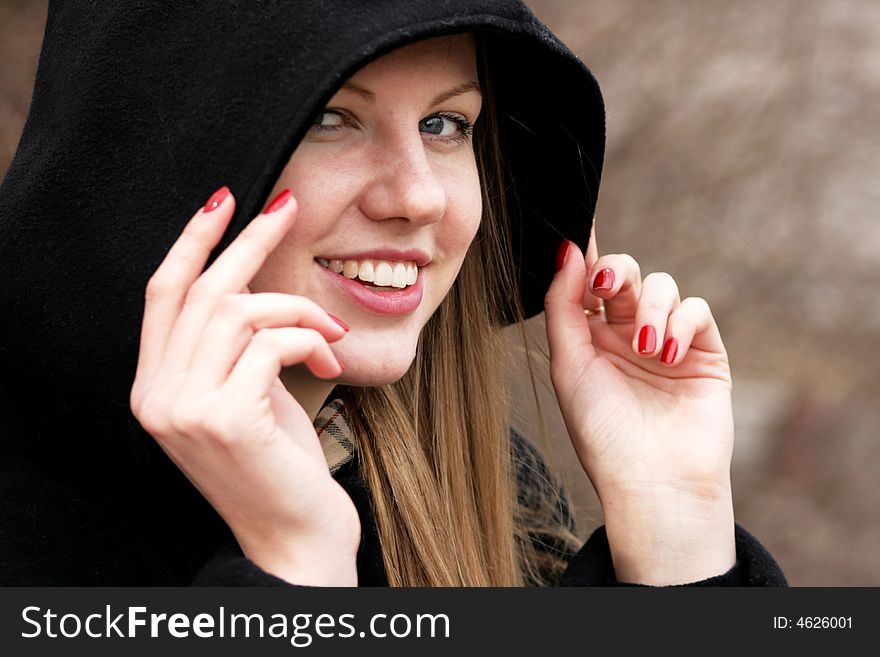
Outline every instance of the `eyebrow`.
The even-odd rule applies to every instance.
[[[438,105],[456,96],[472,91],[476,91],[482,95],[482,91],[478,82],[474,81],[469,81],[460,84],[453,88],[436,96],[431,102],[430,107]],[[375,93],[350,81],[348,81],[342,84],[341,88],[355,93],[363,97],[365,101],[371,104],[375,102]]]

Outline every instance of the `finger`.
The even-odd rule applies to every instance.
[[[591,272],[599,258],[596,237],[596,224],[594,220],[591,230],[591,235],[588,244],[585,259],[586,272]],[[586,290],[584,294],[582,307],[586,309],[597,310],[603,306],[603,302],[602,298],[593,294],[590,286],[586,286]]]
[[[228,377],[225,386],[232,396],[245,402],[263,399],[279,375],[282,367],[304,363],[315,376],[322,378],[332,378],[340,375],[343,368],[322,335],[313,329],[303,328],[273,328],[259,330],[252,338]]]
[[[261,329],[299,326],[316,330],[329,342],[337,341],[347,333],[346,328],[313,301],[301,296],[277,293],[227,295],[221,299],[198,344],[189,371],[188,378],[193,379],[204,389],[213,389],[226,380],[253,335]]]
[[[635,319],[632,346],[634,352],[644,357],[652,357],[658,353],[658,346],[663,344],[668,317],[681,304],[677,282],[666,272],[655,272],[650,274],[644,279]]]
[[[247,285],[259,270],[269,255],[280,243],[292,225],[296,212],[296,202],[286,189],[270,205],[264,213],[256,217],[217,258],[214,262],[191,286],[186,296],[182,310],[171,334],[165,356],[171,371],[182,372],[189,368],[197,345],[219,299],[227,294],[239,292]]]
[[[597,258],[590,271],[590,288],[592,296],[604,300],[605,318],[608,323],[630,323],[634,321],[640,297],[642,293],[642,279],[639,263],[629,254],[607,254]]]
[[[233,214],[235,201],[227,186],[223,186],[213,194],[205,205],[192,217],[151,278],[147,286],[137,368],[136,381],[146,381],[151,379],[160,365],[167,346],[167,342],[184,302],[186,292],[201,273],[211,252],[219,242]]]
[[[726,353],[717,324],[705,299],[698,297],[687,297],[681,303],[669,317],[666,328],[666,337],[661,354],[661,362],[667,365],[674,366],[682,361],[691,347],[715,353]]]
[[[220,295],[239,290],[248,284],[262,267],[267,258],[283,239],[289,230],[296,216],[297,203],[290,190],[285,189],[269,205],[266,210],[255,218],[218,257],[203,275],[199,283],[204,286],[206,295],[210,297],[212,292]]]
[[[577,246],[570,242],[564,241],[557,258],[557,272],[544,299],[548,343],[550,354],[551,375],[559,368],[575,362],[582,364],[595,354],[591,344],[592,338],[588,320],[583,311],[582,303],[586,286],[585,270],[585,262]]]

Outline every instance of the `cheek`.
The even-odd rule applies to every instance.
[[[319,157],[306,145],[296,152],[285,169],[279,184],[289,187],[298,201],[299,213],[292,231],[301,231],[302,236],[318,236],[326,232],[327,224],[336,220],[352,197],[359,182],[352,175],[352,167],[344,167],[333,158]],[[308,224],[308,229],[301,224]]]
[[[312,280],[312,270],[316,247],[332,233],[343,210],[347,191],[344,177],[329,174],[315,162],[309,162],[308,158],[293,157],[276,183],[273,195],[285,188],[291,189],[298,206],[296,219],[290,229],[281,242],[270,254],[250,286],[252,291],[277,291],[292,294],[308,294],[312,291],[303,283]]]
[[[479,228],[482,216],[482,193],[476,165],[464,169],[465,175],[458,176],[454,183],[453,190],[450,197],[454,199],[451,216],[447,226],[448,244],[450,255],[453,251],[459,261],[463,259]]]

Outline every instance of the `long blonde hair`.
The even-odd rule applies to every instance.
[[[512,250],[508,209],[505,205],[503,161],[498,139],[497,122],[483,44],[477,41],[478,62],[484,97],[483,113],[473,136],[483,195],[483,218],[455,283],[421,333],[413,364],[405,376],[394,384],[372,388],[341,387],[360,457],[360,468],[371,494],[388,579],[391,586],[516,586],[541,580],[540,572],[560,572],[564,564],[536,551],[528,536],[531,531],[552,532],[543,519],[517,509],[516,482],[509,431],[510,405],[504,368],[506,343],[501,334],[504,313],[523,320]]]

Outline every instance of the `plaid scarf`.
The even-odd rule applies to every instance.
[[[356,449],[353,437],[342,400],[338,398],[334,398],[325,404],[315,419],[313,424],[320,441],[323,452],[331,474],[335,473],[344,465],[352,460]]]

